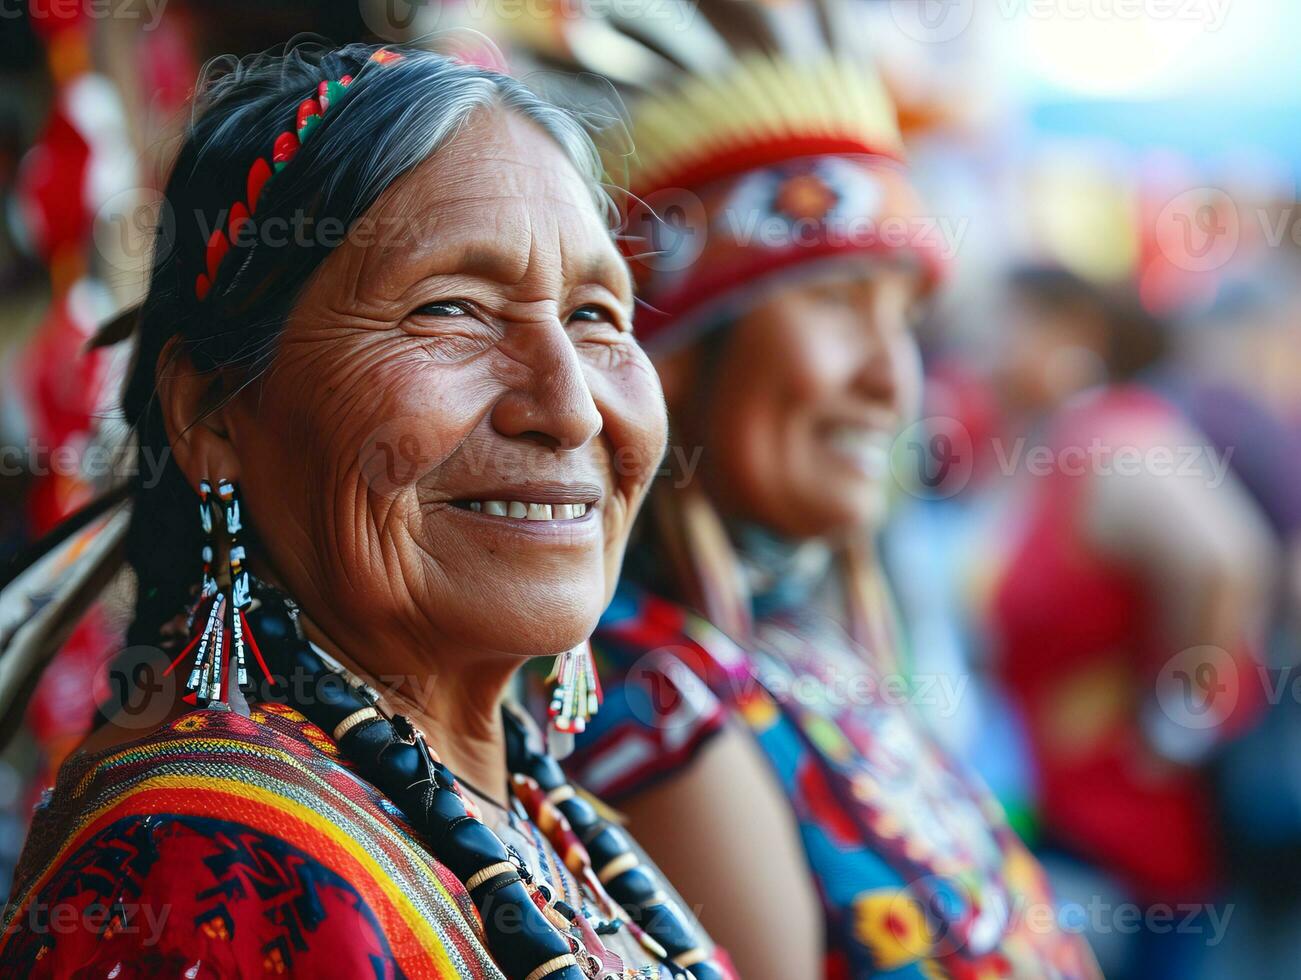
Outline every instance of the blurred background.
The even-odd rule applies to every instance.
[[[1301,592],[1301,235],[1296,186],[1301,167],[1301,61],[1294,56],[1301,8],[1272,0],[857,0],[857,23],[896,97],[929,220],[910,233],[935,236],[953,272],[919,328],[929,378],[924,415],[895,445],[896,505],[883,543],[916,674],[960,681],[961,696],[936,705],[931,721],[951,748],[985,777],[1055,878],[1065,926],[1087,932],[1108,976],[1277,977],[1301,975],[1301,676],[1297,626]],[[260,51],[306,31],[336,41],[414,39],[500,15],[544,16],[563,0],[197,2],[193,0],[8,0],[0,13],[0,560],[8,560],[122,472],[113,409],[124,352],[82,350],[96,327],[142,296],[158,209],[158,194],[195,80],[209,58]],[[120,626],[106,610],[83,622],[31,697],[19,736],[0,760],[0,890],[6,892],[32,803],[90,724]],[[1123,570],[1085,559],[1081,542],[1124,540],[1136,559]]]

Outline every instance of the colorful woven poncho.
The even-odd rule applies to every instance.
[[[262,703],[247,717],[228,711],[196,710],[131,744],[97,755],[77,754],[63,767],[56,787],[37,813],[0,934],[0,974],[8,976],[221,977],[265,975],[498,979],[502,976],[482,944],[478,914],[460,882],[431,856],[391,804],[345,766],[329,736],[290,708]],[[539,839],[540,869],[576,908],[585,901],[557,855]],[[630,968],[625,977],[659,977],[659,970],[624,949],[619,933],[606,939]]]

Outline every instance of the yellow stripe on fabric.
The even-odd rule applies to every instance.
[[[83,777],[73,795],[75,799],[83,795],[91,782],[116,762],[138,757],[155,759],[181,752],[209,752],[225,750],[232,753],[272,759],[296,769],[314,782],[323,783],[322,778],[304,764],[302,759],[282,750],[244,740],[204,736],[158,742],[121,751],[100,761]],[[458,905],[456,898],[447,890],[424,852],[413,845],[403,833],[395,830],[388,835],[412,863],[427,870],[441,897],[445,898],[454,906]],[[354,817],[362,821],[373,820],[374,816],[366,812],[357,802],[328,784],[324,783],[339,800],[350,808]],[[85,827],[84,820],[68,839],[75,839]],[[231,764],[231,759],[221,759],[224,764]]]

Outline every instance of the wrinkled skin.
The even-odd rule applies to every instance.
[[[368,215],[377,229],[402,233],[388,245],[359,238],[337,247],[309,283],[285,326],[271,370],[227,407],[184,435],[172,424],[178,461],[190,479],[233,477],[269,554],[254,557],[299,600],[315,629],[372,676],[406,676],[427,723],[456,735],[483,729],[491,743],[484,764],[497,772],[495,706],[521,658],[556,653],[586,640],[613,591],[631,523],[665,445],[664,405],[656,375],[632,334],[630,280],[586,184],[558,146],[535,124],[502,110],[480,110],[447,146],[387,190]],[[583,501],[595,506],[580,520],[533,523],[472,512],[452,504],[468,500]],[[185,390],[172,394],[172,417],[185,417]]]
[[[704,447],[700,470],[708,494],[725,515],[755,522],[787,537],[798,539],[846,533],[880,522],[890,481],[888,451],[895,434],[917,414],[921,387],[920,359],[909,316],[918,296],[917,275],[902,266],[829,270],[809,281],[776,289],[749,308],[730,328],[707,380],[685,383],[702,370],[696,349],[668,358],[661,367],[673,414],[685,439]],[[832,435],[838,430],[851,430],[868,451],[847,455]]]

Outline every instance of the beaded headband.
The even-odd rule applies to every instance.
[[[571,10],[569,4],[544,4],[534,17],[501,17],[499,30],[517,45],[513,60],[545,69],[595,74],[612,82],[628,110],[602,149],[609,180],[628,189],[620,245],[633,271],[638,293],[637,331],[643,348],[662,354],[725,322],[756,301],[764,289],[837,266],[863,270],[879,260],[918,267],[925,288],[937,281],[943,268],[943,246],[908,177],[902,136],[887,86],[858,47],[857,5],[847,0],[692,0],[678,24],[666,23],[662,0],[621,0],[617,16],[603,9]]]
[[[336,81],[320,81],[315,96],[303,100],[297,107],[294,128],[278,134],[273,144],[270,163],[263,157],[257,158],[250,167],[245,182],[246,200],[234,202],[230,207],[225,228],[215,228],[207,241],[205,257],[205,271],[198,274],[195,284],[195,294],[198,301],[203,302],[215,281],[221,263],[242,228],[255,213],[260,196],[267,182],[293,159],[301,146],[316,128],[331,105],[337,103],[354,78],[346,74]],[[368,59],[378,64],[389,64],[403,59],[400,53],[387,49],[378,49]]]

